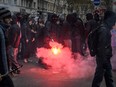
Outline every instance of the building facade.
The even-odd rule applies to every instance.
[[[43,12],[58,13],[59,14],[63,12],[63,14],[65,10],[66,12],[66,7],[64,7],[66,2],[66,0],[0,0],[0,6],[3,7],[7,8],[8,9],[13,13],[17,12],[26,13],[33,14],[37,14],[37,12],[41,12],[39,11]]]
[[[13,13],[17,12],[26,13],[24,12],[31,13],[37,10],[37,0],[0,0],[0,6],[4,7],[8,9]]]
[[[63,13],[67,13],[67,9],[65,3],[66,5],[66,0],[38,0],[38,11],[47,12],[60,14]],[[64,6],[65,6],[65,7],[64,8]]]

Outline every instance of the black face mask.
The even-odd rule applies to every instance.
[[[58,18],[52,18],[52,22],[55,23],[58,21]]]

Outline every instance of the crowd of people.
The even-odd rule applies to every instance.
[[[24,15],[20,13],[17,13],[13,15],[12,16],[10,11],[4,8],[0,8],[0,72],[1,76],[3,75],[7,73],[11,70],[15,69],[21,66],[21,64],[17,60],[21,59],[25,62],[23,63],[28,63],[28,59],[33,56],[36,56],[36,48],[42,48],[40,47],[50,48],[49,43],[49,41],[53,40],[57,42],[62,44],[65,47],[69,47],[72,52],[72,54],[76,60],[79,56],[87,56],[87,51],[86,53],[87,47],[87,41],[89,33],[98,26],[100,26],[103,21],[105,27],[104,28],[106,29],[101,29],[101,31],[99,31],[101,39],[97,41],[99,42],[97,44],[101,46],[107,44],[105,43],[111,44],[110,41],[110,37],[111,37],[108,30],[111,29],[116,28],[114,27],[116,20],[112,19],[109,19],[111,15],[108,13],[104,16],[105,18],[105,23],[101,16],[100,18],[99,13],[88,13],[85,15],[86,19],[86,22],[84,21],[80,18],[79,17],[77,13],[73,13],[69,14],[65,17],[61,17],[56,14],[48,14],[47,19],[46,21],[43,15],[42,17],[42,14],[39,15],[35,21],[35,17],[31,17],[27,14],[28,15]],[[99,87],[101,80],[102,82],[103,74],[106,70],[107,71],[105,76],[106,78],[107,87],[114,87],[112,83],[113,82],[112,78],[111,69],[111,64],[109,59],[110,59],[112,54],[109,53],[113,52],[111,50],[107,50],[105,48],[97,52],[98,53],[96,58],[97,64],[96,73],[93,82],[92,87]],[[8,74],[7,75],[2,78],[3,77],[0,77],[0,87],[13,87],[13,83],[11,79]],[[20,74],[20,70],[18,69],[13,72],[13,73],[18,74]],[[106,57],[107,61],[103,62],[101,62],[104,57]],[[42,63],[42,59],[40,58],[41,63]],[[109,39],[109,41],[105,41],[105,40]],[[111,49],[110,45],[108,49]],[[106,53],[104,53],[105,51],[103,50],[106,50]],[[106,54],[110,54],[108,55],[104,55]],[[98,75],[101,74],[100,76]]]

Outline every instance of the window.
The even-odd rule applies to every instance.
[[[14,0],[14,4],[17,5],[17,0]]]
[[[36,6],[36,2],[34,2],[34,9]]]
[[[23,6],[23,0],[21,0],[21,6]]]
[[[8,0],[3,0],[3,1],[6,5],[8,2]]]
[[[0,3],[3,3],[3,0],[0,0]]]
[[[29,7],[29,2],[27,2],[26,5],[26,7]]]

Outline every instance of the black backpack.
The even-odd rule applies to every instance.
[[[96,55],[97,47],[98,36],[97,35],[97,30],[101,27],[98,27],[94,29],[89,33],[88,38],[88,46],[90,53],[90,54],[92,57]]]

